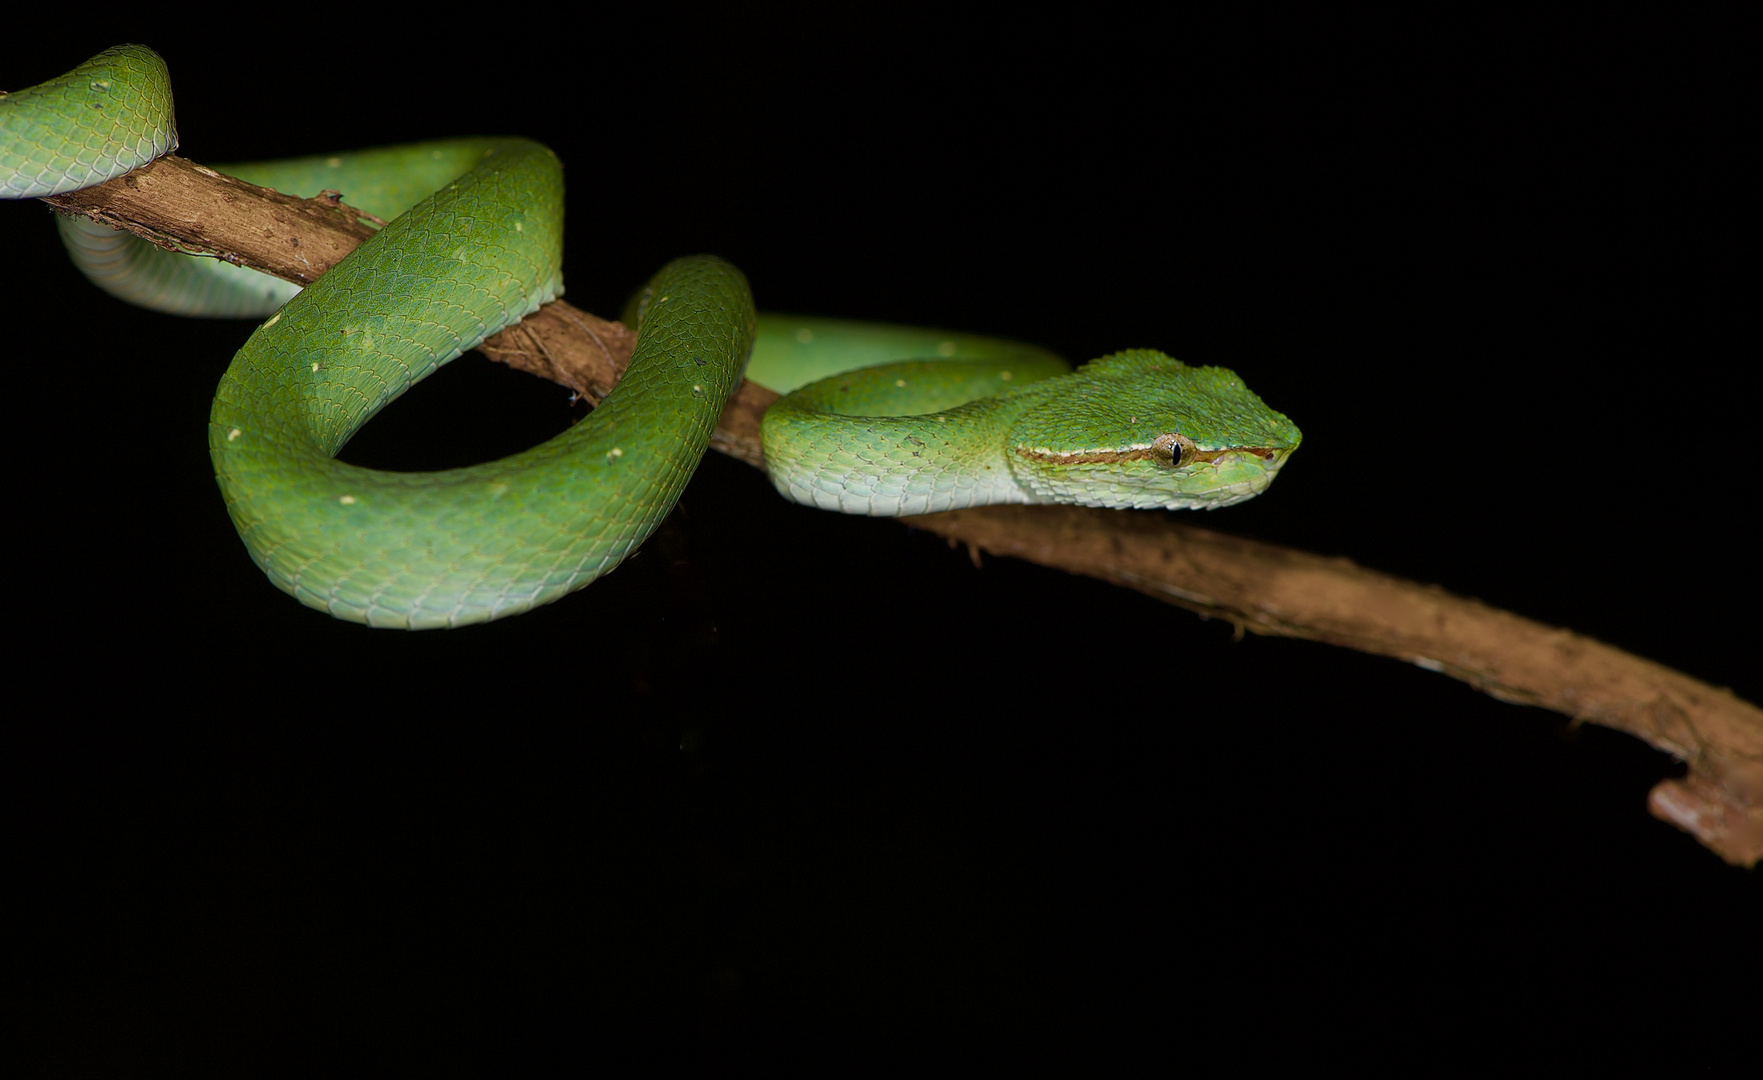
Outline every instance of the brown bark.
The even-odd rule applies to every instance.
[[[1172,523],[1160,516],[1057,507],[993,507],[912,518],[911,523],[979,551],[1007,555],[1113,582],[1257,633],[1307,638],[1401,659],[1463,681],[1502,700],[1541,706],[1584,721],[1621,729],[1689,763],[1687,777],[1657,784],[1648,799],[1651,813],[1684,829],[1729,862],[1753,867],[1763,855],[1763,710],[1719,689],[1607,645],[1423,585],[1366,570],[1352,563]],[[332,198],[290,199],[171,156],[96,188],[45,201],[136,233],[164,247],[221,257],[301,283],[315,278],[373,232],[360,216]],[[630,330],[559,302],[483,344],[491,358],[549,379],[597,401],[612,387],[635,346]],[[745,382],[727,408],[711,446],[760,467],[759,419],[776,394]]]

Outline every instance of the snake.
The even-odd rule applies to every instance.
[[[275,585],[309,607],[370,627],[450,628],[502,618],[557,600],[613,569],[653,532],[681,495],[742,375],[785,395],[765,413],[761,441],[775,490],[790,501],[850,514],[900,516],[998,504],[1058,503],[1122,509],[1214,509],[1262,493],[1302,439],[1298,428],[1225,368],[1187,365],[1153,349],[1125,349],[1076,368],[1032,345],[940,330],[757,313],[746,277],[726,260],[705,254],[672,260],[639,290],[623,314],[636,333],[635,350],[619,383],[587,416],[544,444],[495,462],[435,472],[385,472],[337,461],[337,452],[374,414],[431,372],[561,295],[563,168],[553,151],[525,137],[457,139],[214,168],[293,196],[344,191],[352,208],[386,222],[369,240],[304,288],[220,260],[172,253],[78,216],[57,216],[75,264],[98,286],[129,302],[178,314],[262,319],[222,376],[210,409],[208,437],[215,478],[247,552]],[[61,77],[0,97],[0,199],[42,198],[108,182],[177,148],[169,73],[162,57],[144,45],[109,48]]]

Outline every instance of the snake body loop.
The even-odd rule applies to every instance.
[[[360,425],[418,380],[561,294],[562,168],[550,150],[524,138],[456,140],[222,168],[254,183],[308,196],[328,187],[391,223],[303,292],[245,270],[154,250],[88,222],[62,219],[68,247],[92,281],[132,302],[188,314],[268,315],[225,372],[210,410],[209,445],[217,479],[241,539],[270,580],[309,606],[374,627],[443,628],[495,619],[552,601],[606,573],[643,542],[679,498],[750,358],[750,377],[788,394],[765,417],[764,448],[775,487],[792,500],[857,514],[906,514],[1000,502],[1072,502],[1100,506],[1218,507],[1263,491],[1302,436],[1226,370],[1194,367],[1143,349],[1104,358],[1069,374],[1058,357],[1028,346],[942,331],[757,315],[745,277],[722,259],[702,255],[670,262],[639,294],[636,353],[618,386],[582,423],[539,447],[497,462],[434,473],[391,473],[344,464],[333,457]],[[25,198],[76,190],[120,175],[177,146],[165,63],[143,46],[118,46],[51,82],[0,99],[0,197]]]

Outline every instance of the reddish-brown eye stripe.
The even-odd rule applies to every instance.
[[[1019,445],[1013,451],[1023,459],[1061,465],[1092,464],[1107,464],[1145,460],[1160,460],[1174,463],[1181,455],[1154,445],[1123,450],[1103,450],[1062,452]],[[1273,449],[1262,447],[1232,447],[1218,450],[1194,450],[1182,460],[1182,464],[1193,462],[1211,462],[1228,453],[1248,453],[1265,460],[1273,460],[1277,455]]]
[[[1165,460],[1170,459],[1167,453],[1160,455],[1151,447],[1137,448],[1120,451],[1095,451],[1059,452],[1044,448],[1035,448],[1019,445],[1014,449],[1017,455],[1025,459],[1054,464],[1106,464],[1154,459],[1160,456]]]
[[[1234,447],[1221,450],[1209,451],[1195,451],[1194,460],[1201,461],[1212,461],[1227,453],[1245,453],[1252,454],[1265,460],[1271,460],[1275,458],[1276,452],[1270,448],[1258,447]]]

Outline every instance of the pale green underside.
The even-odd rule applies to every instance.
[[[266,318],[223,376],[210,417],[210,446],[218,481],[246,549],[274,582],[309,606],[368,625],[427,628],[487,621],[549,602],[605,574],[646,538],[679,497],[750,354],[749,378],[790,395],[766,416],[764,446],[775,487],[792,500],[852,513],[903,514],[1001,502],[1072,502],[1103,506],[1215,507],[1263,491],[1301,435],[1223,369],[1188,367],[1157,353],[1119,354],[1066,375],[1063,360],[1035,347],[955,332],[755,313],[744,276],[719,258],[693,257],[666,266],[634,303],[639,345],[621,385],[583,421],[548,443],[505,460],[439,473],[389,473],[342,464],[332,456],[358,427],[417,380],[561,293],[562,168],[548,149],[524,139],[464,139],[216,168],[254,183],[306,197],[328,189],[391,224],[307,290],[220,262],[161,251],[83,219],[59,218],[68,248],[90,280],[129,302],[182,314]],[[124,45],[58,79],[0,99],[0,197],[31,198],[101,183],[176,147],[165,65],[149,49]],[[1166,450],[1177,432],[1193,461],[1171,461]]]

